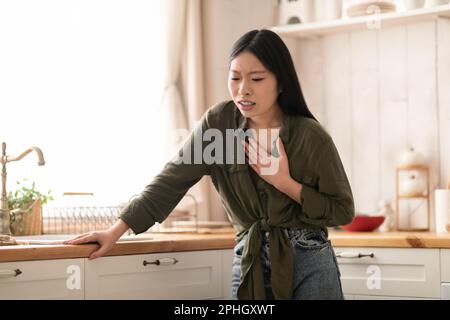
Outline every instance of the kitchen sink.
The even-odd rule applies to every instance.
[[[70,234],[47,234],[43,235],[38,235],[16,236],[11,236],[20,244],[26,244],[27,242],[32,245],[35,244],[42,245],[49,244],[49,245],[53,244],[57,245],[58,244],[62,244],[62,241],[68,240],[73,238],[77,236],[76,235]]]

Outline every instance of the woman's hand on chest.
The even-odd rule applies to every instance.
[[[271,152],[266,150],[259,142],[252,138],[249,138],[249,142],[243,142],[246,155],[249,165],[261,178],[281,191],[282,186],[286,184],[287,182],[292,180],[290,174],[288,158],[282,141],[279,137],[276,141],[276,144],[279,156],[278,157],[274,156]]]

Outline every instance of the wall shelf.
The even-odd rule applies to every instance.
[[[428,199],[428,196],[422,195],[409,195],[411,196],[398,195],[398,198],[401,199],[408,199],[423,198]]]
[[[271,30],[275,32],[281,36],[295,38],[302,38],[315,37],[335,33],[362,30],[367,30],[370,25],[375,21],[380,21],[380,28],[419,22],[434,20],[438,18],[445,18],[450,19],[450,4],[435,7],[416,9],[413,10],[383,13],[375,20],[372,15],[355,17],[329,21],[323,21],[301,24],[295,24],[271,27]]]
[[[405,165],[397,167],[396,172],[396,227],[397,231],[429,231],[431,227],[430,197],[430,171],[428,166],[422,165],[403,166]],[[411,227],[410,225],[406,227],[402,227],[400,224],[400,201],[403,200],[407,201],[413,199],[425,199],[425,203],[427,204],[427,226],[420,228]],[[426,183],[425,190],[423,194],[401,195],[400,190],[400,176],[401,172],[407,172],[412,170],[418,170],[423,171],[425,178]],[[408,211],[408,215],[410,214]]]

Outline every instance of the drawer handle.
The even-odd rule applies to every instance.
[[[374,253],[365,254],[353,252],[345,252],[339,253],[340,252],[336,253],[336,257],[343,258],[347,258],[351,259],[367,257],[374,258]]]
[[[20,269],[16,269],[14,270],[0,270],[0,278],[9,278],[16,277],[21,274],[22,274],[22,271]]]
[[[143,261],[143,265],[145,266],[151,264],[157,265],[157,266],[161,265],[162,266],[173,265],[179,262],[177,259],[173,258],[162,258],[154,261],[149,262],[145,260]]]

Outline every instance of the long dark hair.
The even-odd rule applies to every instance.
[[[278,102],[282,110],[286,114],[296,116],[303,116],[317,120],[310,111],[307,106],[294,65],[291,55],[287,47],[281,38],[275,32],[265,29],[249,31],[236,41],[233,46],[229,58],[229,64],[243,51],[248,51],[254,54],[268,70],[272,72],[276,77],[279,87],[282,91],[278,96]]]

